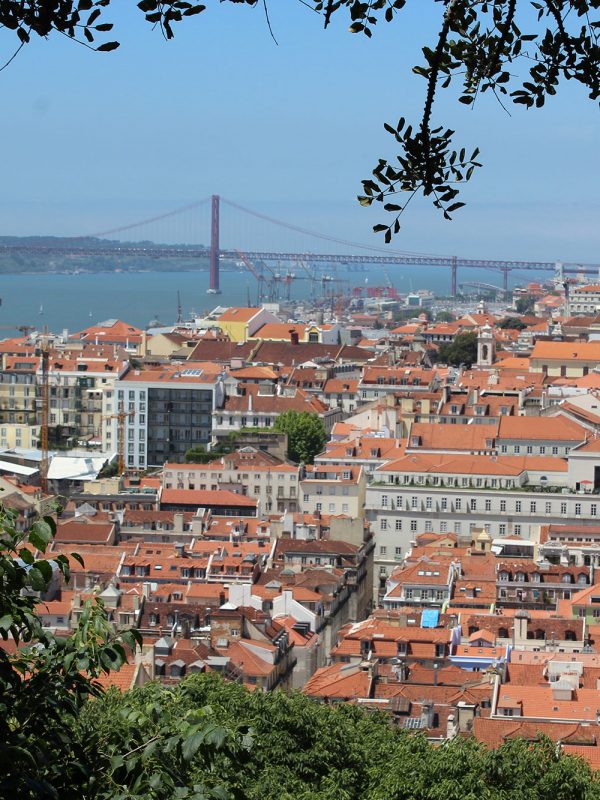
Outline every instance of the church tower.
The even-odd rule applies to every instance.
[[[477,340],[477,366],[486,367],[492,366],[495,360],[495,341],[492,328],[486,324],[480,328]]]

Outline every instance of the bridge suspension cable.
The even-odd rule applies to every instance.
[[[211,197],[207,197],[200,200],[196,201],[168,212],[163,213],[146,219],[125,225],[80,237],[76,238],[97,238],[123,232],[140,227],[169,218],[200,207],[206,204],[210,201]]]
[[[332,242],[346,246],[372,252],[380,252],[390,256],[414,256],[433,257],[435,254],[410,251],[402,250],[404,251],[395,250],[374,245],[369,245],[346,240],[329,235],[317,232],[280,220],[276,219],[257,211],[245,207],[221,196],[220,201],[237,210],[257,218],[302,234],[310,236],[319,239]],[[438,255],[434,257],[446,257]]]

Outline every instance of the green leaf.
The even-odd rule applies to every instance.
[[[27,575],[29,584],[34,591],[44,591],[47,587],[47,583],[40,569],[36,566],[29,570],[28,577]]]

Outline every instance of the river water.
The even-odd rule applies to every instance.
[[[21,275],[5,274],[0,276],[0,339],[15,335],[7,326],[30,325],[58,332],[67,329],[72,332],[106,319],[119,318],[143,328],[156,317],[165,324],[173,324],[177,313],[177,293],[179,291],[185,318],[192,313],[202,314],[218,305],[246,305],[248,296],[254,305],[257,298],[256,280],[246,272],[221,271],[221,296],[207,295],[208,273],[204,271],[175,272],[49,274]],[[419,289],[428,289],[439,295],[448,295],[450,286],[450,269],[424,266],[416,267],[392,266],[385,271],[378,267],[367,267],[365,272],[337,272],[338,277],[353,286],[374,286],[387,284],[386,272],[398,292],[404,294]],[[459,280],[479,281],[497,284],[501,276],[481,270],[470,269],[459,272]],[[291,288],[291,299],[301,299],[311,296],[310,280],[296,280]]]

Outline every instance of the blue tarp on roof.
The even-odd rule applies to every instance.
[[[427,609],[422,611],[421,622],[421,628],[433,628],[437,627],[439,620],[439,609]]]

